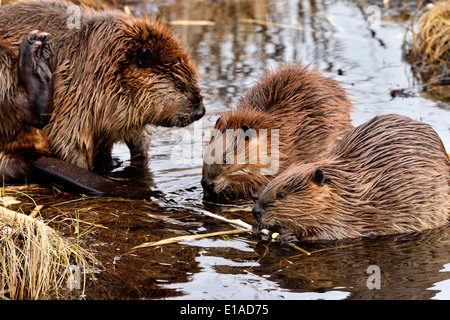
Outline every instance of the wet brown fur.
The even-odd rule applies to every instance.
[[[269,159],[262,157],[254,164],[247,162],[239,165],[235,160],[234,164],[223,165],[221,161],[229,149],[234,147],[234,153],[249,155],[249,147],[261,147],[253,145],[261,142],[257,139],[244,142],[242,139],[233,145],[230,136],[223,136],[221,141],[216,137],[212,139],[206,150],[205,156],[209,151],[220,148],[220,144],[225,143],[225,152],[219,151],[220,155],[216,158],[218,163],[208,164],[204,161],[203,170],[203,180],[208,179],[214,182],[214,194],[209,196],[216,196],[223,201],[235,199],[243,199],[252,197],[272,179],[291,164],[304,161],[309,162],[322,159],[344,134],[352,128],[350,116],[353,106],[347,94],[337,81],[323,76],[320,72],[298,63],[280,66],[277,70],[267,73],[262,81],[256,83],[239,101],[236,108],[230,112],[221,115],[214,128],[223,134],[228,129],[239,129],[244,125],[256,130],[267,129],[269,134],[267,141],[271,141],[271,129],[279,129],[279,168],[275,174],[261,174],[261,169],[271,165]],[[268,149],[268,155],[272,155],[269,142]]]
[[[0,7],[0,36],[6,38],[16,47],[23,36],[30,30],[36,29],[45,30],[53,35],[54,95],[55,108],[50,123],[45,127],[52,149],[52,153],[60,159],[88,169],[111,160],[111,148],[115,142],[124,141],[128,144],[133,157],[139,155],[145,158],[149,142],[148,125],[173,126],[186,126],[202,116],[200,109],[204,110],[198,85],[198,78],[195,67],[188,57],[188,53],[165,25],[151,19],[129,16],[119,11],[97,11],[81,6],[81,19],[80,28],[68,29],[67,22],[72,13],[67,13],[68,2],[29,2]],[[139,54],[146,48],[150,48],[153,53],[149,67],[139,67],[136,62],[139,58]],[[176,84],[182,84],[182,93],[175,88]]]
[[[299,240],[333,240],[350,238],[367,237],[421,231],[442,226],[448,222],[450,210],[450,162],[442,142],[431,126],[400,115],[385,115],[376,117],[345,135],[327,158],[318,162],[293,166],[270,182],[258,199],[256,206],[262,211],[255,223],[256,228],[266,227],[286,235],[293,232]],[[314,175],[317,169],[322,170],[326,178],[322,186],[317,184]],[[284,194],[284,198],[279,199],[280,194]]]
[[[28,160],[34,155],[49,155],[50,149],[45,133],[41,130],[27,125],[28,120],[34,117],[28,107],[27,95],[24,88],[20,85],[17,70],[17,64],[18,58],[17,51],[13,49],[11,43],[4,40],[0,39],[0,172],[7,172],[11,174],[3,178],[9,181],[19,179],[28,174],[29,168]]]

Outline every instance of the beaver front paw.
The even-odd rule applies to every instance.
[[[289,243],[295,243],[299,242],[298,238],[297,237],[294,233],[285,233],[287,234],[283,234],[278,237],[278,242],[282,245],[289,245]]]
[[[49,66],[49,60],[53,55],[53,51],[51,47],[51,35],[47,33],[36,30],[30,32],[21,43],[19,47],[19,79],[25,84],[33,79],[40,81],[49,83],[52,76]]]
[[[53,55],[53,51],[51,45],[51,35],[47,33],[34,30],[28,34],[19,46],[19,52],[18,75],[20,83],[24,86],[27,96],[28,101],[29,115],[27,121],[29,125],[40,128],[47,124],[53,110],[53,96],[52,73],[50,66],[50,59]]]

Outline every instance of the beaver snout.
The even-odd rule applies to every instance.
[[[209,178],[203,177],[201,181],[201,184],[203,188],[206,193],[211,194],[213,193],[215,185],[214,181],[210,180]]]
[[[256,202],[256,203],[252,210],[253,217],[258,221],[260,221],[261,217],[264,215],[264,209],[260,206],[259,202]]]
[[[216,197],[216,196],[214,193],[214,189],[216,185],[212,180],[205,177],[203,177],[201,183],[201,184],[203,188],[203,193],[205,197],[205,198],[209,198]]]
[[[204,106],[203,101],[199,101],[201,102],[199,103],[194,114],[194,119],[197,120],[201,119],[204,115],[206,111],[205,107]]]

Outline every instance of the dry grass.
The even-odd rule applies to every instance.
[[[444,1],[436,2],[433,8],[422,15],[416,15],[412,25],[418,28],[413,34],[410,56],[412,62],[427,61],[429,65],[440,64],[445,65],[449,63],[450,51],[450,1]]]
[[[59,236],[54,230],[46,225],[42,220],[33,218],[23,214],[0,207],[0,299],[63,299],[80,297],[83,293],[85,272],[81,272],[87,264],[86,259],[87,254],[80,248],[76,248],[73,244]]]
[[[450,92],[448,84],[450,69],[450,1],[445,0],[436,2],[431,10],[427,7],[420,9],[412,20],[412,24],[410,30],[410,41],[405,41],[405,55],[408,60],[413,66],[414,72],[419,75],[425,85],[424,89],[430,95],[445,101],[450,101]]]

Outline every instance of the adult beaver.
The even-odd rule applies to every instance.
[[[420,231],[441,226],[448,222],[450,206],[450,162],[442,142],[431,126],[400,115],[385,115],[376,117],[346,134],[326,159],[317,162],[292,166],[269,183],[260,196],[253,209],[255,233],[261,228],[267,228],[282,234],[282,241],[296,240],[307,241],[369,237]]]
[[[239,101],[235,110],[220,116],[216,123],[211,140],[205,151],[202,182],[205,197],[217,201],[226,201],[256,197],[261,188],[291,164],[305,161],[310,162],[322,159],[344,134],[352,128],[350,116],[353,106],[347,94],[337,81],[326,77],[316,70],[298,63],[282,65],[275,71],[267,72],[263,80],[255,84]]]
[[[21,42],[17,53],[7,41],[0,38],[0,176],[3,183],[21,183],[28,181],[44,183],[55,182],[88,195],[100,195],[107,194],[113,196],[147,198],[151,196],[160,196],[159,192],[150,190],[149,185],[135,185],[131,188],[124,183],[120,184],[72,164],[50,157],[51,149],[46,134],[40,129],[47,124],[53,109],[53,79],[51,65],[49,61],[53,53],[49,34],[36,30],[29,33]]]
[[[55,108],[50,122],[45,128],[54,156],[86,169],[92,169],[96,166],[110,163],[112,146],[115,142],[125,141],[130,149],[132,158],[137,156],[146,157],[149,140],[147,129],[148,125],[171,126],[185,126],[202,117],[205,112],[198,84],[198,76],[194,65],[178,39],[162,24],[148,19],[129,16],[119,11],[98,11],[82,6],[74,6],[70,3],[41,1],[37,2],[21,2],[8,6],[0,6],[0,36],[16,46],[29,31],[35,29],[45,30],[53,35],[54,97]],[[80,24],[69,24],[74,19]]]

